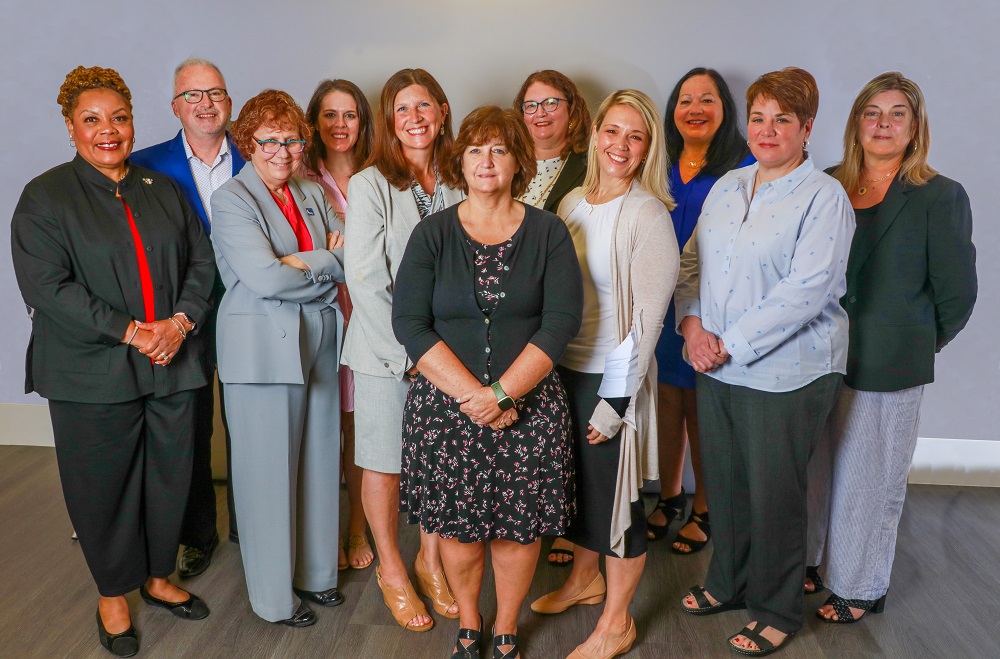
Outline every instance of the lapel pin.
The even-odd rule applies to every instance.
[[[151,178],[145,177],[142,179],[144,183],[148,185],[152,185],[153,182]]]
[[[311,208],[307,207],[306,210],[308,215],[310,216],[314,216],[315,214],[314,210]]]

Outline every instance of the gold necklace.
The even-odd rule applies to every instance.
[[[887,179],[894,175],[898,169],[897,167],[881,177],[874,179],[870,179],[862,174],[862,179],[866,181],[871,186]],[[865,195],[869,190],[869,188],[863,185],[856,191],[859,196]]]

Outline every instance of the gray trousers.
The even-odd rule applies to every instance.
[[[916,444],[923,385],[891,393],[859,391],[844,386],[830,422],[829,431],[815,451],[809,466],[809,565],[824,564],[825,585],[838,595],[847,599],[875,600],[887,592],[893,560],[898,527],[906,492],[908,474]]]
[[[337,586],[340,477],[340,416],[337,347],[338,314],[331,310],[302,312],[300,342],[305,384],[225,384],[227,415],[232,438],[232,462],[234,497],[239,523],[240,547],[251,605],[256,614],[271,623],[292,617],[298,603],[291,587],[320,592]]]
[[[791,392],[768,392],[727,384],[701,374],[696,375],[701,452],[713,537],[714,549],[705,583],[706,590],[719,601],[745,601],[751,619],[786,633],[796,632],[803,624],[803,585],[805,570],[807,513],[806,496],[806,471],[809,459],[825,427],[842,382],[842,375],[833,372]]]

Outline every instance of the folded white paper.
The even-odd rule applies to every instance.
[[[607,399],[612,398],[631,397],[636,394],[638,387],[639,358],[638,347],[642,332],[640,323],[635,323],[623,342],[608,354],[605,359],[604,375],[598,393],[601,398]]]

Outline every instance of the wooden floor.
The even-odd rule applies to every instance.
[[[912,486],[905,506],[887,611],[850,627],[822,624],[810,612],[824,601],[822,596],[807,597],[806,626],[779,655],[787,659],[806,657],[1000,657],[996,620],[1000,619],[1000,579],[997,572],[1000,541],[1000,489]],[[43,657],[104,658],[110,656],[98,643],[95,627],[96,591],[77,543],[70,540],[71,528],[62,499],[53,449],[0,445],[0,657]],[[438,625],[428,634],[407,633],[395,625],[382,604],[373,569],[341,572],[341,587],[347,602],[333,610],[317,607],[318,623],[310,628],[293,629],[260,621],[249,609],[238,547],[223,541],[208,572],[183,584],[204,598],[213,610],[205,621],[189,622],[143,604],[136,593],[129,595],[134,621],[141,634],[141,657],[241,657],[307,657],[442,658],[450,656],[458,623],[438,617]],[[688,586],[702,581],[710,551],[691,557],[676,557],[664,542],[651,544],[647,567],[632,608],[640,635],[629,658],[694,657],[736,657],[726,647],[726,638],[747,623],[745,611],[700,618],[683,614],[676,604]],[[532,615],[525,602],[519,632],[525,658],[562,658],[587,637],[600,613],[602,606],[577,607],[557,617]],[[528,601],[559,585],[566,572],[541,562]],[[418,541],[415,527],[400,528],[404,555],[413,557]],[[492,574],[488,571],[483,606],[488,625],[494,607]],[[218,488],[220,510],[225,510],[223,488]],[[226,529],[226,520],[220,517],[219,528]]]

